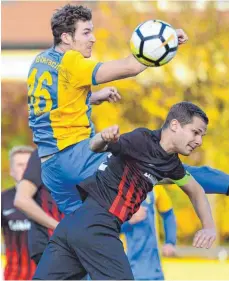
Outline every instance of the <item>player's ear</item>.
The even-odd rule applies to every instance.
[[[179,126],[180,125],[178,120],[176,119],[172,119],[169,125],[170,129],[174,132],[176,132]]]
[[[61,35],[61,39],[64,44],[69,45],[71,44],[73,40],[72,37],[69,33],[62,33]]]

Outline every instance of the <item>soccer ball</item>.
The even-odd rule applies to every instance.
[[[154,67],[161,66],[169,62],[175,55],[177,51],[178,45],[178,38],[175,29],[169,24],[163,21],[159,20],[148,20],[137,27],[134,31],[131,38],[130,42],[130,46],[132,53],[138,61],[147,66],[152,66]]]

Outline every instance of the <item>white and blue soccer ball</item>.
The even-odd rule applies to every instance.
[[[169,24],[163,21],[159,20],[149,20],[139,25],[133,32],[130,42],[131,51],[137,60],[143,64],[148,66],[155,67],[161,66],[169,62],[176,54],[178,47],[178,38],[175,29]]]

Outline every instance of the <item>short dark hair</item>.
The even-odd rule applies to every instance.
[[[194,116],[202,119],[205,123],[207,125],[209,121],[207,116],[203,110],[201,108],[194,104],[190,102],[183,101],[172,106],[167,116],[162,128],[164,129],[168,127],[171,121],[174,119],[178,120],[181,125],[182,126],[183,126],[192,122]]]
[[[60,42],[61,44],[61,34],[64,33],[69,33],[73,36],[75,32],[75,23],[79,21],[88,21],[92,19],[92,15],[91,10],[86,7],[80,5],[80,6],[68,4],[63,7],[57,10],[56,11],[53,15],[51,19],[51,26],[52,32],[54,39],[54,46],[59,44]]]

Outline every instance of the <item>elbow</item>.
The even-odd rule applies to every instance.
[[[17,196],[16,196],[13,202],[14,207],[16,207],[18,209],[22,209],[23,204],[23,200]]]
[[[27,206],[29,201],[28,198],[16,195],[14,200],[13,203],[14,207],[15,207],[20,210],[24,211],[26,207]]]

